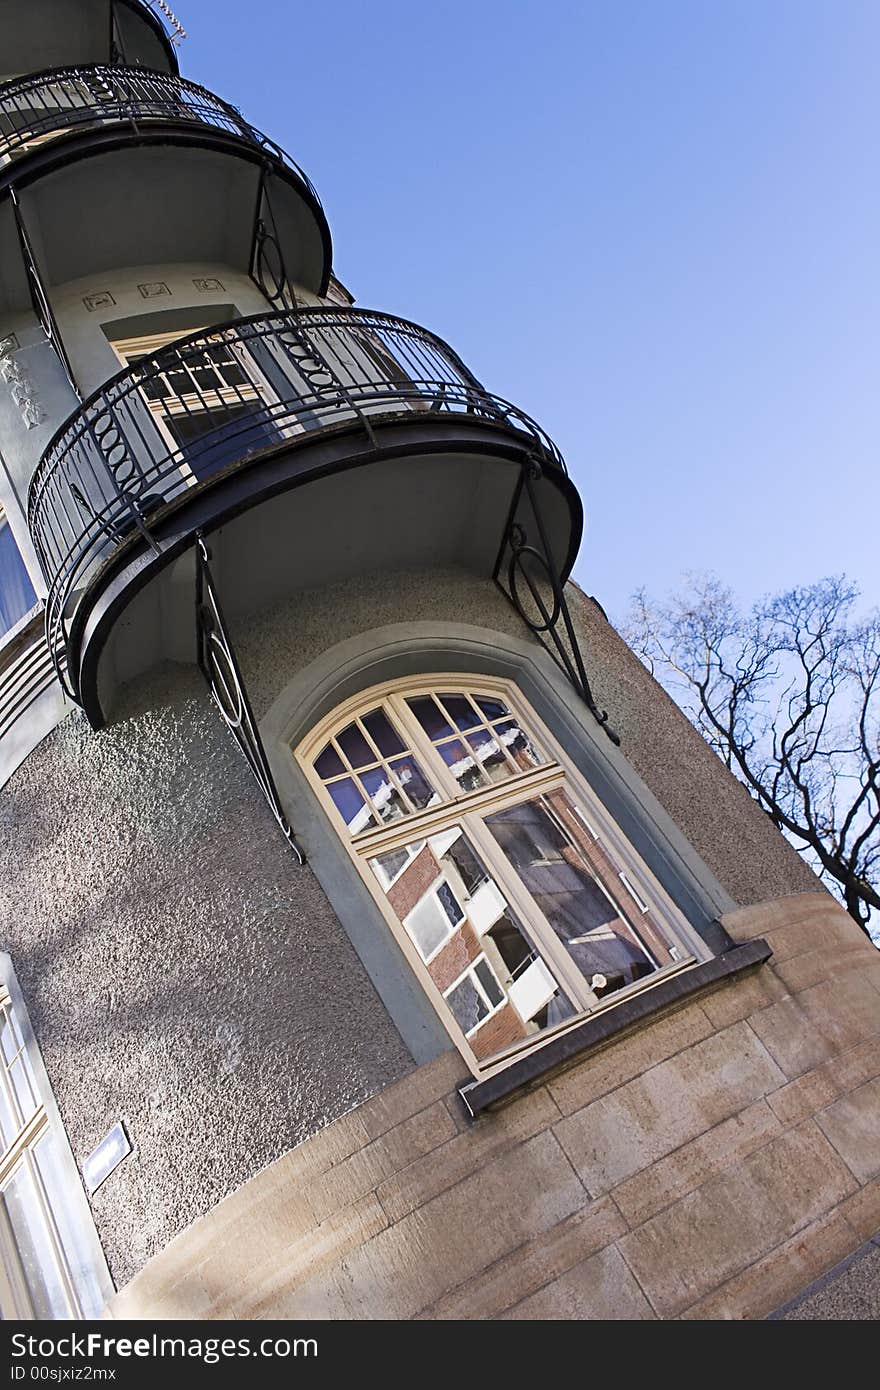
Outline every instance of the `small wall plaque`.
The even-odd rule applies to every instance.
[[[151,282],[138,285],[139,292],[144,299],[161,296],[170,296],[171,292],[168,286],[165,282]]]
[[[193,281],[194,286],[198,292],[203,293],[217,291],[225,291],[225,287],[219,279],[215,278],[195,278]]]
[[[122,1123],[118,1121],[87,1158],[83,1165],[82,1174],[87,1190],[90,1195],[96,1191],[117,1167],[132,1151],[132,1146]]]
[[[109,291],[105,291],[83,297],[83,304],[90,313],[105,307],[112,307],[116,305],[116,301],[113,295]]]

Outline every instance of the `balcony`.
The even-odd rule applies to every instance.
[[[13,190],[31,241],[39,247],[41,277],[47,289],[133,264],[154,265],[185,261],[229,264],[254,276],[274,305],[289,301],[289,284],[324,293],[333,256],[329,228],[316,190],[302,169],[275,143],[255,129],[232,106],[196,84],[162,72],[111,66],[91,66],[48,71],[0,86],[0,261],[6,270],[0,285],[0,314],[25,312],[31,301],[28,273],[20,257],[21,236],[13,209]]]
[[[0,86],[0,168],[37,151],[43,152],[48,141],[68,135],[125,124],[137,136],[145,125],[195,126],[229,134],[253,143],[258,149],[293,168],[317,202],[318,194],[304,172],[272,141],[249,124],[234,107],[201,86],[169,73],[105,65],[57,69],[37,74]]]
[[[390,556],[405,564],[449,562],[492,575],[507,528],[515,515],[523,465],[531,461],[546,499],[548,544],[559,572],[566,578],[577,549],[581,522],[579,501],[555,445],[525,413],[484,389],[447,344],[417,325],[387,315],[352,309],[322,308],[243,319],[185,338],[128,367],[91,396],[51,441],[30,485],[29,526],[48,584],[47,637],[57,672],[68,693],[85,706],[94,723],[102,723],[96,669],[101,650],[121,611],[193,544],[196,531],[212,532],[273,499],[231,548],[227,572],[235,591],[261,603],[259,575],[272,568],[273,593],[327,580],[338,572],[387,563]],[[168,628],[167,612],[155,626]]]

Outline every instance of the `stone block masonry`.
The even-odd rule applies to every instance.
[[[117,1295],[109,1311],[116,1318],[608,1319],[765,1318],[859,1248],[880,1227],[880,957],[827,894],[817,891],[733,911],[723,923],[736,941],[765,937],[778,953],[771,963],[610,1043],[474,1123],[467,1121],[457,1094],[463,1064],[450,1052],[403,1078],[279,1159],[181,1234]]]

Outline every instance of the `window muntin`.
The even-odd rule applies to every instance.
[[[513,1054],[665,971],[679,969],[703,952],[689,926],[591,792],[563,762],[560,751],[507,683],[468,684],[454,679],[425,686],[416,680],[348,705],[348,716],[326,721],[302,746],[299,752],[364,875],[452,1036],[477,1073],[502,1064]],[[411,758],[430,795],[412,799],[393,770],[396,760]],[[390,728],[384,758],[366,729]],[[364,781],[365,771],[381,768],[381,775],[370,788]]]

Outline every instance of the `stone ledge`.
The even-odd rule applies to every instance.
[[[676,975],[622,1002],[616,1007],[587,1018],[544,1046],[513,1062],[501,1072],[482,1080],[472,1080],[460,1086],[458,1093],[470,1117],[474,1119],[488,1108],[548,1078],[549,1074],[581,1060],[592,1051],[600,1049],[638,1025],[680,1004],[690,1001],[730,979],[766,963],[773,955],[770,946],[761,938],[742,944]]]

